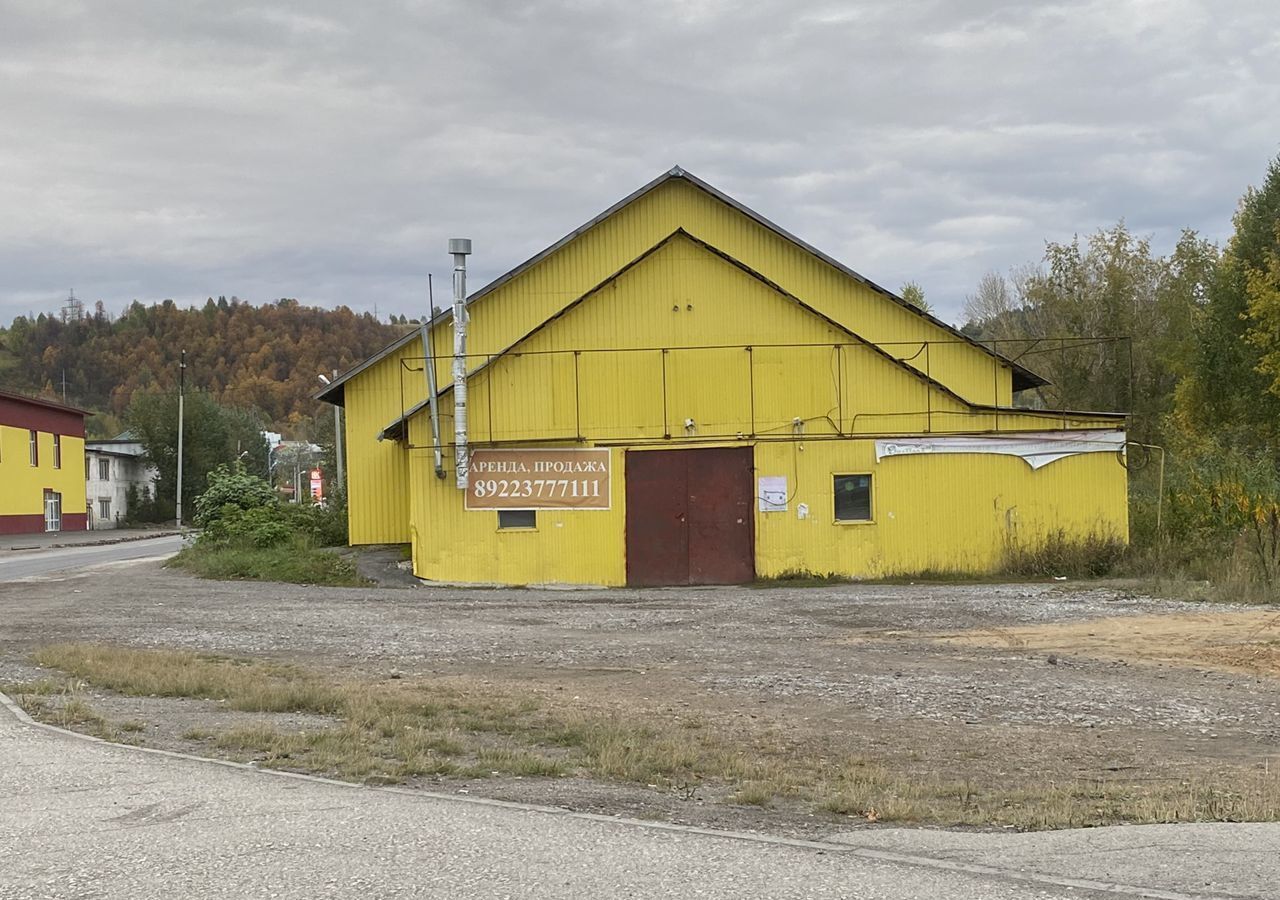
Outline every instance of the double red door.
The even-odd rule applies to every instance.
[[[628,586],[643,586],[744,583],[754,579],[754,539],[753,516],[754,484],[752,447],[679,450],[630,451],[626,452],[626,561]]]

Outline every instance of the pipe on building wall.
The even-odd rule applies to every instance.
[[[466,256],[472,252],[471,239],[455,238],[449,240],[449,251],[453,256],[453,308],[454,342],[453,377],[455,416],[455,467],[457,487],[464,490],[468,487],[469,475],[466,345],[467,331],[466,288]]]
[[[431,285],[431,277],[429,273],[429,295],[430,315],[424,319],[421,328],[421,337],[429,403],[431,436],[434,459],[434,471],[437,478],[444,479],[446,475],[443,463],[438,403],[438,393],[434,354],[430,336],[430,328],[436,313]]]

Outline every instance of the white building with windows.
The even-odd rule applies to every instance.
[[[86,494],[89,528],[93,530],[104,530],[120,527],[129,515],[128,500],[131,486],[137,495],[154,495],[157,471],[144,460],[144,447],[126,431],[112,440],[87,441],[85,445]]]

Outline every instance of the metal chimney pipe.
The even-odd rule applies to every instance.
[[[436,477],[442,480],[446,477],[443,461],[440,427],[436,365],[436,358],[434,352],[434,345],[430,336],[430,330],[434,323],[436,315],[432,283],[432,276],[428,272],[428,280],[430,315],[421,325],[421,337],[424,359],[424,369],[426,376],[434,466]]]
[[[466,258],[472,251],[471,240],[464,238],[449,239],[449,251],[453,256],[453,309],[454,343],[453,378],[454,393],[455,459],[456,484],[458,488],[465,490],[469,482],[469,465],[467,403],[467,372],[466,345],[468,318],[466,307]]]

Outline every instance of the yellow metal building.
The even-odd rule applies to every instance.
[[[452,381],[453,325],[449,312],[432,319],[426,348],[419,333],[407,335],[338,378],[318,397],[345,406],[351,543],[412,542],[414,572],[424,578],[449,582],[622,584],[711,583],[803,573],[871,577],[918,572],[970,572],[994,569],[1011,549],[1032,547],[1051,536],[1127,538],[1124,415],[1015,409],[1013,393],[1045,383],[1034,374],[895,296],[677,167],[468,298],[468,437],[474,460],[503,460],[496,468],[555,457],[558,450],[607,449],[604,508],[556,508],[559,500],[529,502],[538,511],[475,509],[486,486],[505,489],[508,479],[473,476],[466,492],[455,485]],[[440,440],[433,439],[426,367],[434,363]]]
[[[86,411],[53,402],[0,391],[0,533],[7,534],[85,530],[87,525],[84,440]]]

